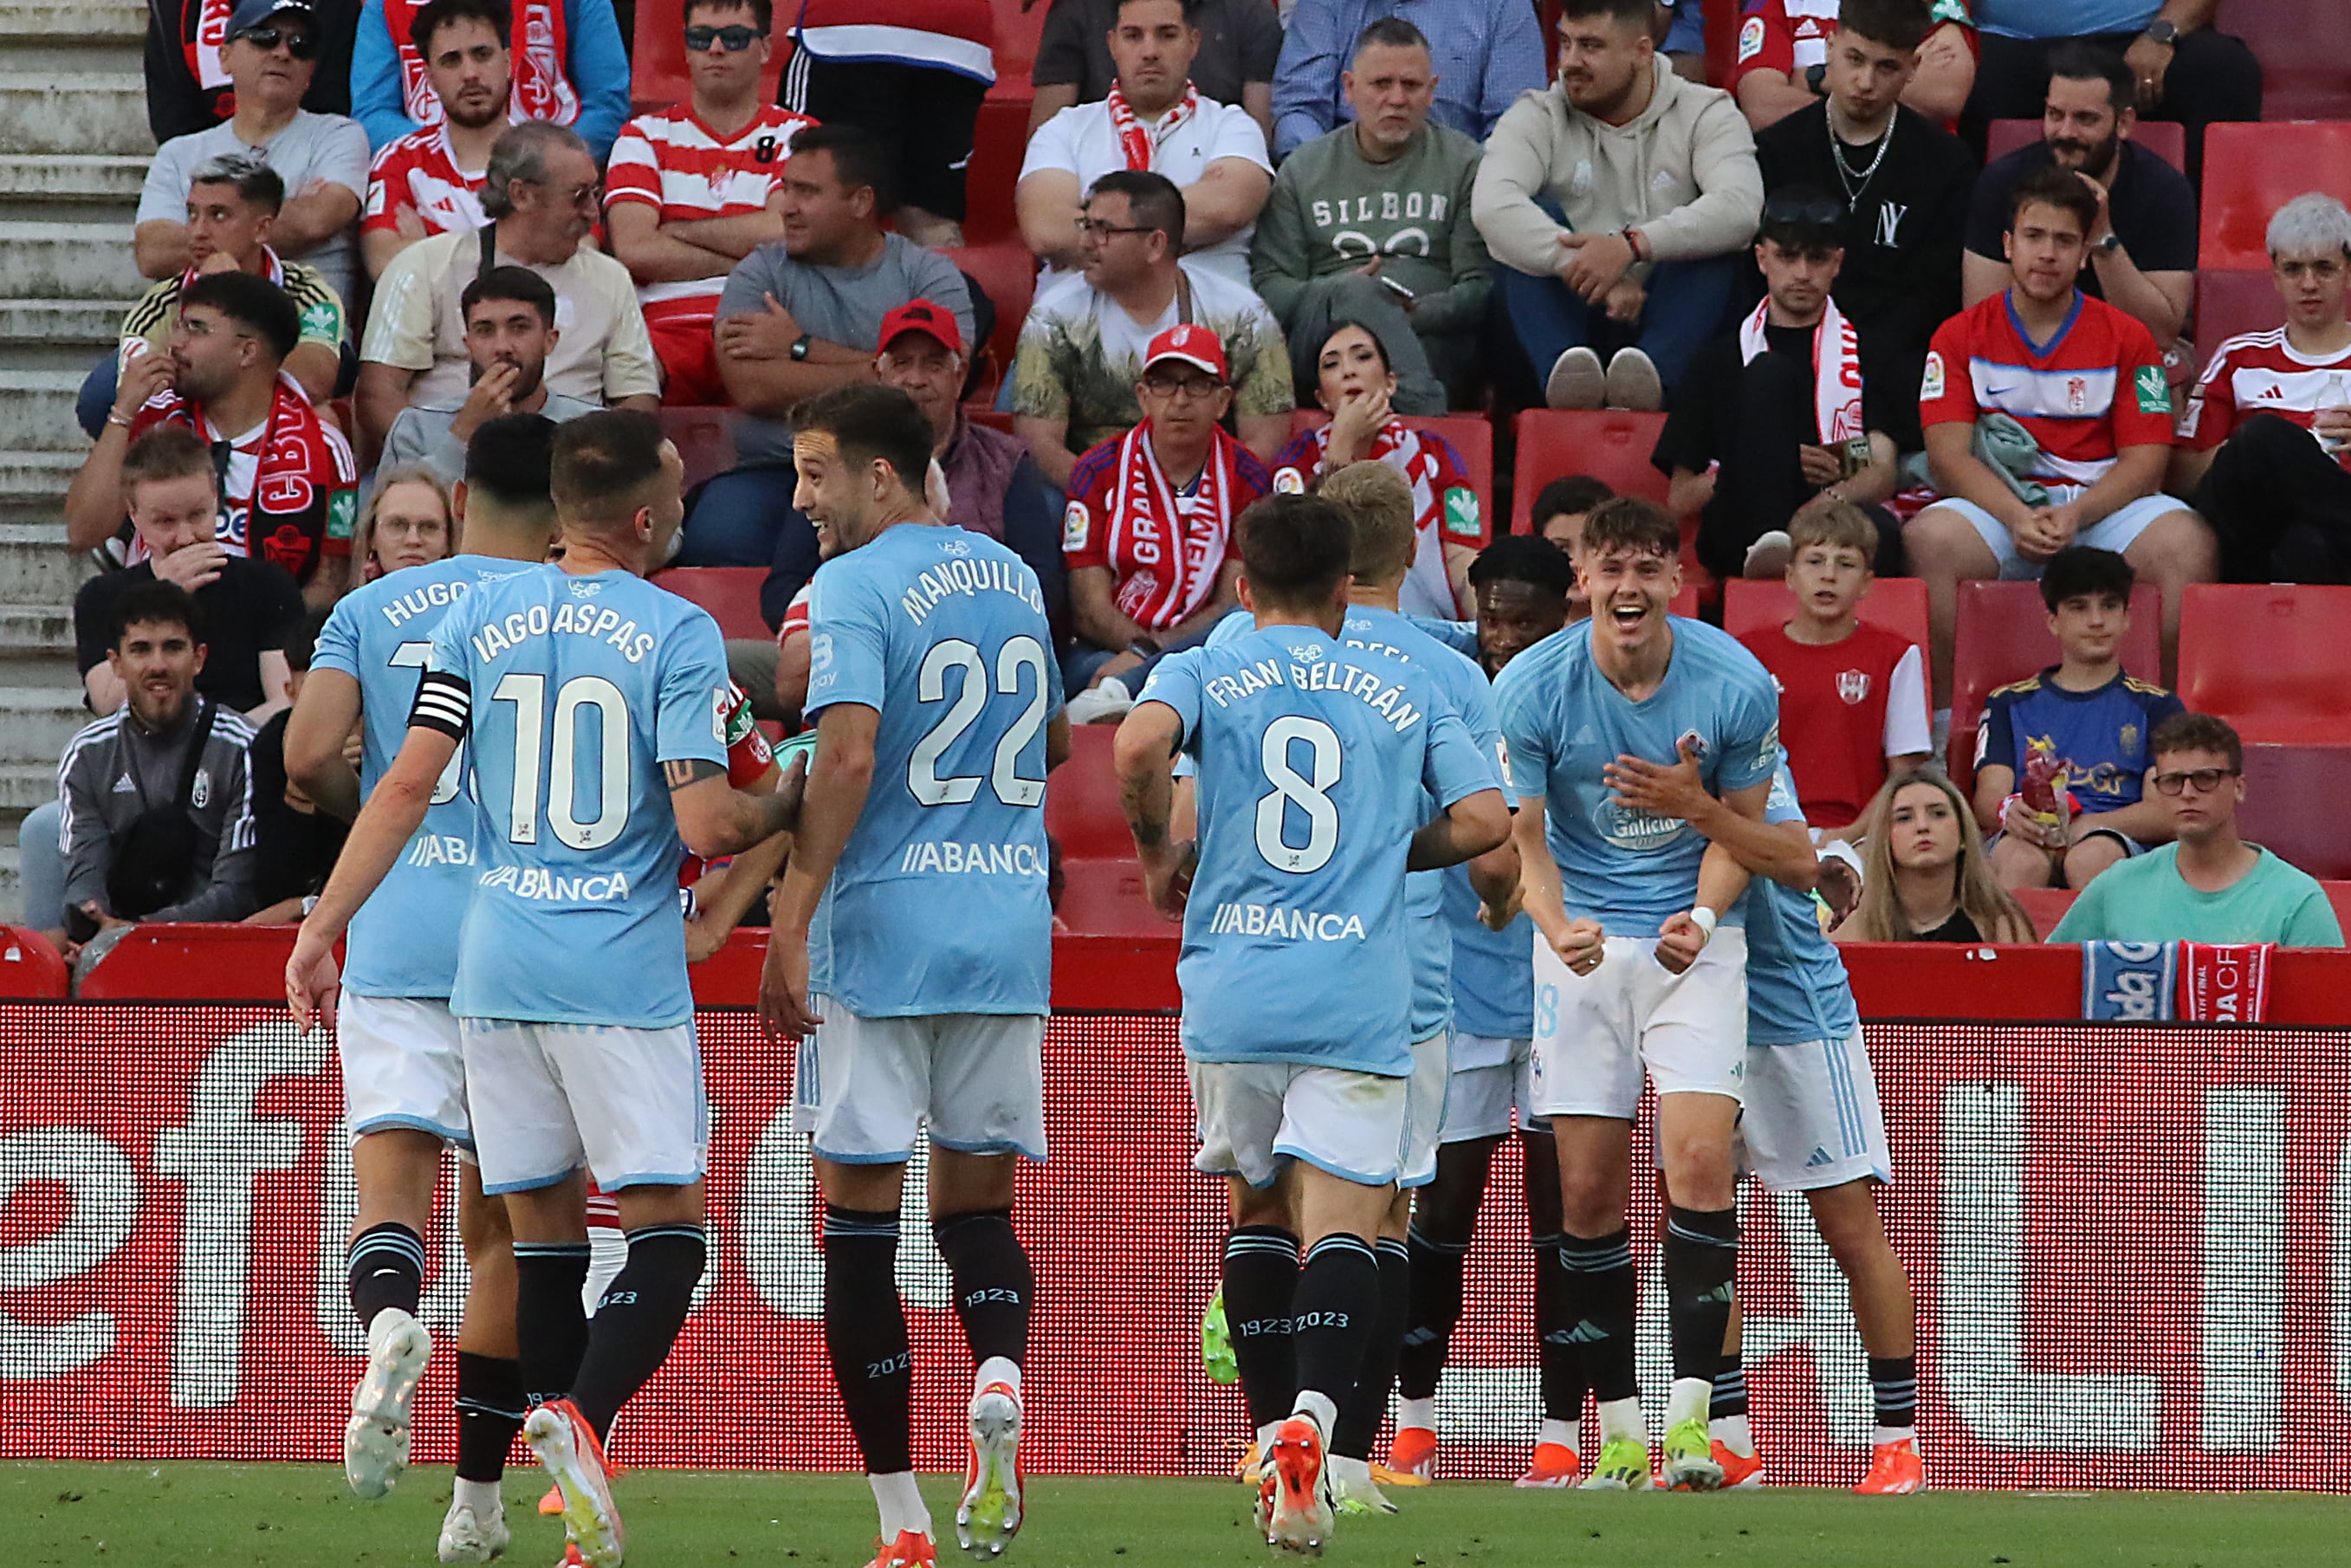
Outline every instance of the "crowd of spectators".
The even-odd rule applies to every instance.
[[[2189,343],[2203,127],[2260,114],[2260,71],[2213,0],[1748,0],[1729,59],[1708,61],[1699,0],[1560,0],[1552,38],[1529,0],[1049,0],[1010,210],[986,214],[1035,265],[1033,295],[994,299],[963,254],[977,114],[997,72],[988,0],[706,0],[656,13],[609,0],[162,0],[150,10],[149,106],[158,141],[132,242],[149,288],[84,386],[78,413],[96,442],[66,501],[68,542],[107,564],[76,602],[76,643],[91,712],[138,744],[180,722],[140,694],[179,682],[220,716],[202,747],[268,727],[304,664],[305,626],[354,585],[457,548],[467,441],[501,415],[567,420],[599,407],[726,408],[732,458],[696,478],[677,563],[764,570],[765,639],[731,650],[763,715],[792,720],[808,671],[794,610],[819,559],[790,465],[794,405],[839,382],[876,379],[913,395],[935,429],[935,496],[952,523],[1004,539],[1039,570],[1081,716],[1115,717],[1157,656],[1198,639],[1235,600],[1231,522],[1251,500],[1370,460],[1403,476],[1419,524],[1405,609],[1466,626],[1480,614],[1479,550],[1507,517],[1430,417],[1542,407],[1664,413],[1652,457],[1712,577],[1786,578],[1792,616],[1748,641],[1779,677],[1805,814],[1865,888],[1848,931],[1992,939],[2031,932],[2002,887],[2075,886],[2177,840],[2179,875],[2201,894],[2241,854],[2184,847],[2224,813],[2203,785],[2147,796],[2155,736],[2179,704],[2116,654],[2134,580],[2159,591],[2167,670],[2190,582],[2351,579],[2351,212],[2325,194],[2287,204],[2268,233],[2284,323],[2198,356]],[[2040,578],[2063,661],[1990,702],[1971,800],[1942,778],[1960,582]],[[1543,454],[1532,528],[1576,616],[1581,519],[1611,493],[1567,452]],[[686,98],[631,118],[631,60],[649,26],[681,27]],[[1925,581],[1929,633],[1919,649],[1859,619],[1873,582],[1908,574]],[[94,902],[68,829],[26,886],[48,915]],[[299,856],[227,853],[237,898],[283,912]],[[214,836],[231,848],[256,818],[300,837],[299,788],[256,763],[265,803]],[[2034,745],[2057,747],[2061,820],[2018,800]],[[2186,127],[2186,172],[2134,138],[2155,117]],[[1991,120],[2039,117],[2040,137],[1984,163]],[[64,796],[28,824],[28,844],[73,815]]]

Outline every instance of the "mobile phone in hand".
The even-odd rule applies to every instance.
[[[1387,289],[1407,302],[1416,300],[1416,293],[1412,288],[1393,277],[1381,273],[1377,277],[1377,281]]]

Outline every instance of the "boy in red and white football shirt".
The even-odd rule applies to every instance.
[[[1857,605],[1871,589],[1878,535],[1865,513],[1849,503],[1806,507],[1791,522],[1792,556],[1786,580],[1796,599],[1795,614],[1784,625],[1749,632],[1740,639],[1772,674],[1781,694],[1781,735],[1805,820],[1823,840],[1850,841],[1858,835],[1868,806],[1892,770],[1907,771],[1927,761],[1931,747],[1922,652],[1906,638],[1858,621]]]
[[[795,135],[815,120],[762,101],[762,72],[771,54],[767,8],[741,0],[690,0],[684,28],[692,93],[689,102],[629,120],[614,143],[606,176],[606,211],[612,251],[635,278],[650,336],[664,373],[664,402],[673,405],[722,404],[729,400],[715,366],[714,323],[727,275],[753,248],[782,238],[779,177]]]

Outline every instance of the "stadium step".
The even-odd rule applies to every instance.
[[[74,204],[78,207],[102,205],[118,208],[120,220],[129,222],[141,190],[149,160],[144,154],[60,155],[0,155],[0,204]]]
[[[21,455],[0,457],[0,514],[20,510],[28,515],[22,520],[0,516],[0,582],[8,588],[7,605],[37,607],[62,614],[68,612],[73,595],[93,570],[87,556],[65,549],[56,503],[72,472],[71,465],[52,469],[47,461],[62,455]],[[61,643],[53,652],[65,651]]]
[[[131,224],[34,221],[0,221],[0,296],[15,298],[120,301],[137,298],[146,287],[133,258]]]
[[[74,418],[74,402],[85,372],[62,369],[16,370],[0,368],[0,452],[55,453],[85,451],[89,444]],[[0,584],[0,602],[8,601],[5,584]]]
[[[147,125],[143,82],[137,74],[87,70],[22,68],[36,62],[23,60],[13,47],[6,56],[8,68],[0,69],[0,144],[17,153],[152,155],[154,143]]]

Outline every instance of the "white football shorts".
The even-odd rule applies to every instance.
[[[1454,1059],[1439,1142],[1446,1144],[1503,1136],[1514,1130],[1548,1131],[1548,1124],[1532,1111],[1531,1040],[1456,1035]]]
[[[1742,1113],[1739,1128],[1744,1168],[1768,1187],[1779,1191],[1813,1191],[1869,1177],[1886,1183],[1891,1179],[1888,1145],[1872,1068],[1861,1031],[1844,1039],[1749,1048]]]
[[[1543,1116],[1581,1115],[1631,1120],[1637,1112],[1645,1070],[1659,1093],[1706,1092],[1740,1099],[1746,1053],[1747,1004],[1744,928],[1719,928],[1687,970],[1675,977],[1656,962],[1654,937],[1606,937],[1603,960],[1590,976],[1575,976],[1538,932],[1534,939],[1533,1111]]]
[[[1435,1181],[1437,1158],[1448,1098],[1451,1075],[1451,1032],[1448,1029],[1412,1045],[1414,1069],[1408,1082],[1406,1124],[1397,1186],[1406,1188],[1420,1187]]]
[[[1241,1177],[1260,1189],[1275,1181],[1283,1159],[1301,1159],[1344,1180],[1377,1187],[1394,1184],[1401,1172],[1412,1079],[1282,1061],[1213,1062],[1187,1061],[1200,1145],[1195,1167],[1205,1174]]]
[[[801,1044],[797,1057],[795,1127],[811,1139],[816,1155],[840,1164],[890,1164],[909,1161],[925,1124],[935,1145],[967,1154],[1016,1154],[1042,1163],[1047,1153],[1043,1109],[1041,1049],[1046,1019],[1037,1015],[948,1014],[912,1017],[859,1018],[836,998],[812,998],[822,1022]]]
[[[467,1093],[485,1192],[494,1194],[546,1187],[585,1166],[608,1194],[636,1186],[684,1186],[705,1175],[710,1118],[693,1025],[658,1029],[466,1019],[460,1019],[467,1072]]]
[[[340,994],[335,1036],[342,1064],[347,1126],[353,1141],[371,1133],[402,1128],[424,1131],[468,1151],[475,1145],[466,1103],[466,1073],[458,1022],[444,999],[363,996],[345,989]]]

